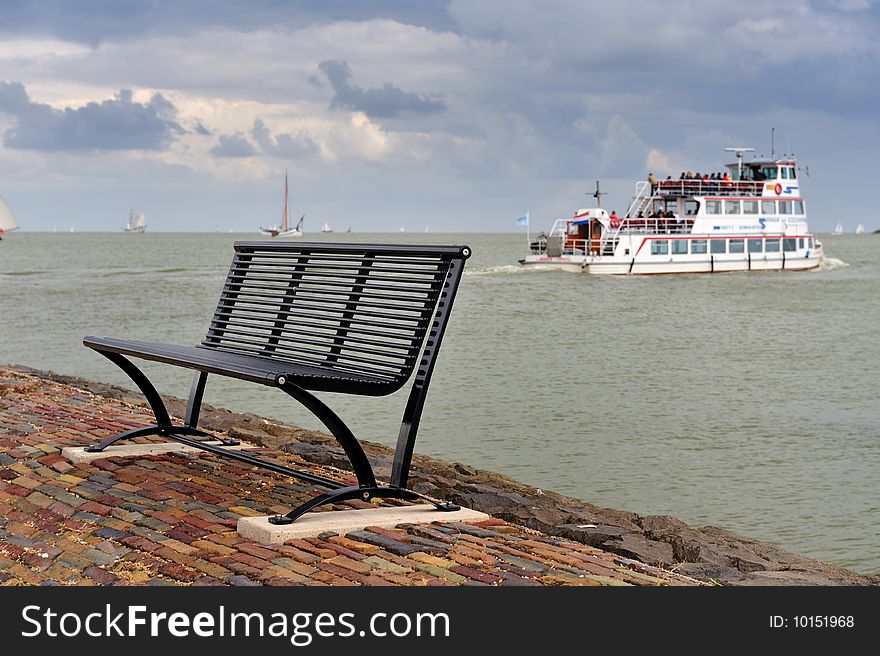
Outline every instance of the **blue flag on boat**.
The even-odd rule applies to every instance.
[[[529,224],[529,213],[527,212],[526,214],[521,216],[517,217],[516,221],[517,225],[524,226],[530,225]]]

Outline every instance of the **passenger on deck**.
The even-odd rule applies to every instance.
[[[657,181],[653,174],[654,173],[649,173],[647,180],[650,186],[651,191],[651,195],[654,195],[657,185]]]

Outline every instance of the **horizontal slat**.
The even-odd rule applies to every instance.
[[[383,300],[393,300],[408,301],[414,304],[424,304],[431,301],[431,297],[427,291],[423,293],[420,291],[418,295],[402,296],[387,294],[377,294],[371,293],[334,291],[329,293],[349,296],[353,298],[367,298]],[[236,288],[233,292],[238,299],[245,295],[269,299],[278,299],[279,295],[276,290],[270,286],[266,288],[260,287],[258,291],[253,291],[252,285],[248,285],[233,283]],[[287,294],[282,294],[281,297],[291,297],[295,294],[293,290],[289,290]]]
[[[446,267],[443,261],[433,261],[421,267],[394,264],[387,266],[381,261],[375,261],[367,267],[362,264],[362,260],[354,260],[350,263],[335,261],[322,262],[310,261],[299,261],[303,258],[292,256],[288,259],[277,258],[264,260],[257,257],[240,258],[236,260],[237,267],[282,269],[290,271],[325,270],[329,272],[360,270],[373,271],[384,274],[407,274],[422,275],[431,274]]]
[[[354,312],[354,316],[365,317],[372,317],[380,319],[388,319],[396,321],[418,321],[417,317],[406,316],[384,312],[378,312],[367,310],[358,309]],[[340,308],[324,305],[318,305],[301,302],[290,305],[291,309],[295,308],[302,309],[309,309],[324,312],[332,312],[341,314],[349,311],[344,308]],[[224,298],[221,302],[225,308],[230,308],[234,306],[234,299],[228,299]],[[388,327],[395,325],[394,323],[379,324]],[[421,312],[426,313],[430,310],[428,307]],[[362,323],[368,323],[366,320]]]
[[[370,253],[378,256],[405,257],[462,257],[463,246],[455,245],[418,245],[396,244],[341,244],[337,243],[329,244],[325,242],[237,241],[234,246],[237,252],[307,252],[317,254],[333,253],[346,254],[363,254]]]
[[[327,367],[333,369],[338,369],[369,376],[381,376],[389,379],[399,375],[399,368],[385,368],[363,366],[363,363],[342,356],[339,361],[331,362],[327,361],[324,353],[320,353],[320,357],[312,357],[308,351],[303,350],[296,353],[275,353],[272,359],[284,362],[289,362],[306,366]],[[245,353],[266,358],[270,356],[261,347],[251,346],[246,343],[239,343],[237,347],[230,351],[238,353]],[[223,344],[222,348],[230,348]]]
[[[230,289],[224,290],[232,294],[238,294],[245,293],[248,289],[264,291],[273,297],[284,296],[290,296],[294,294],[297,287],[292,287],[290,282],[284,285],[263,284],[246,279],[233,281],[228,279],[224,285]],[[429,298],[436,293],[440,286],[439,284],[428,288],[421,288],[413,290],[416,293],[427,295]],[[403,287],[388,287],[387,290],[406,289]],[[377,287],[371,287],[370,292],[374,289],[380,289]]]
[[[381,341],[374,339],[367,339],[349,334],[345,339],[346,343],[359,344],[367,346],[374,346],[381,349],[391,349],[408,352],[413,349],[413,336],[402,337],[388,336],[392,339],[400,340],[400,344],[389,340]],[[246,330],[252,325],[239,323],[228,323],[222,328],[222,332],[226,334],[230,333],[255,337],[261,337],[265,341],[267,333],[274,327],[268,324],[261,326],[259,330]],[[301,324],[297,324],[296,333],[328,339],[332,339],[333,335],[326,332],[322,333],[305,329]],[[295,338],[283,334],[278,336],[273,335],[272,338],[287,342],[296,342]]]
[[[344,274],[336,272],[306,272],[301,276],[295,278],[282,269],[274,270],[268,272],[255,272],[245,267],[236,267],[230,271],[229,277],[246,278],[260,281],[285,282],[292,280],[302,280],[310,278],[317,278],[336,279],[348,281],[352,284],[368,284],[372,282],[391,282],[400,285],[433,285],[436,272],[432,273],[424,278],[411,278],[403,276],[375,275],[365,276],[355,272]],[[274,274],[278,277],[271,277],[269,273]],[[363,282],[357,280],[363,278]]]
[[[410,326],[403,326],[398,323],[384,323],[362,321],[356,318],[348,320],[351,325],[345,328],[349,331],[379,337],[394,339],[417,339],[418,323]],[[297,318],[297,325],[309,325],[335,331],[339,329],[340,321],[338,317],[323,317],[318,315],[293,311],[284,312],[289,320]],[[236,320],[247,318],[240,316],[232,316],[231,309],[227,309],[222,312],[215,312],[212,322],[227,324],[239,322]],[[277,312],[269,310],[253,310],[256,314],[249,319],[256,321],[267,321],[272,322],[277,320]]]
[[[262,347],[267,347],[274,346],[288,350],[296,350],[299,345],[316,346],[323,350],[311,350],[310,352],[327,354],[331,352],[332,343],[332,336],[326,338],[326,341],[299,338],[295,340],[288,339],[281,341],[279,335],[279,343],[267,341],[265,333],[259,336],[259,339],[248,339],[244,337],[227,337],[231,334],[239,334],[234,330],[224,330],[227,339]],[[398,352],[379,351],[346,343],[342,350],[346,352],[364,353],[387,357],[389,361],[384,364],[390,364],[390,360],[406,362],[412,359],[412,355],[407,352],[402,353]],[[365,362],[380,362],[366,357],[352,355],[352,359],[359,359]]]

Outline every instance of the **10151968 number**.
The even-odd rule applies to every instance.
[[[847,616],[802,615],[793,617],[794,628],[850,628],[854,627],[854,616]]]

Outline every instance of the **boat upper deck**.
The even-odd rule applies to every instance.
[[[749,181],[689,179],[681,179],[679,180],[664,180],[657,183],[656,194],[663,196],[685,197],[704,196],[722,196],[759,197],[763,195],[765,183],[773,187],[772,183]]]

